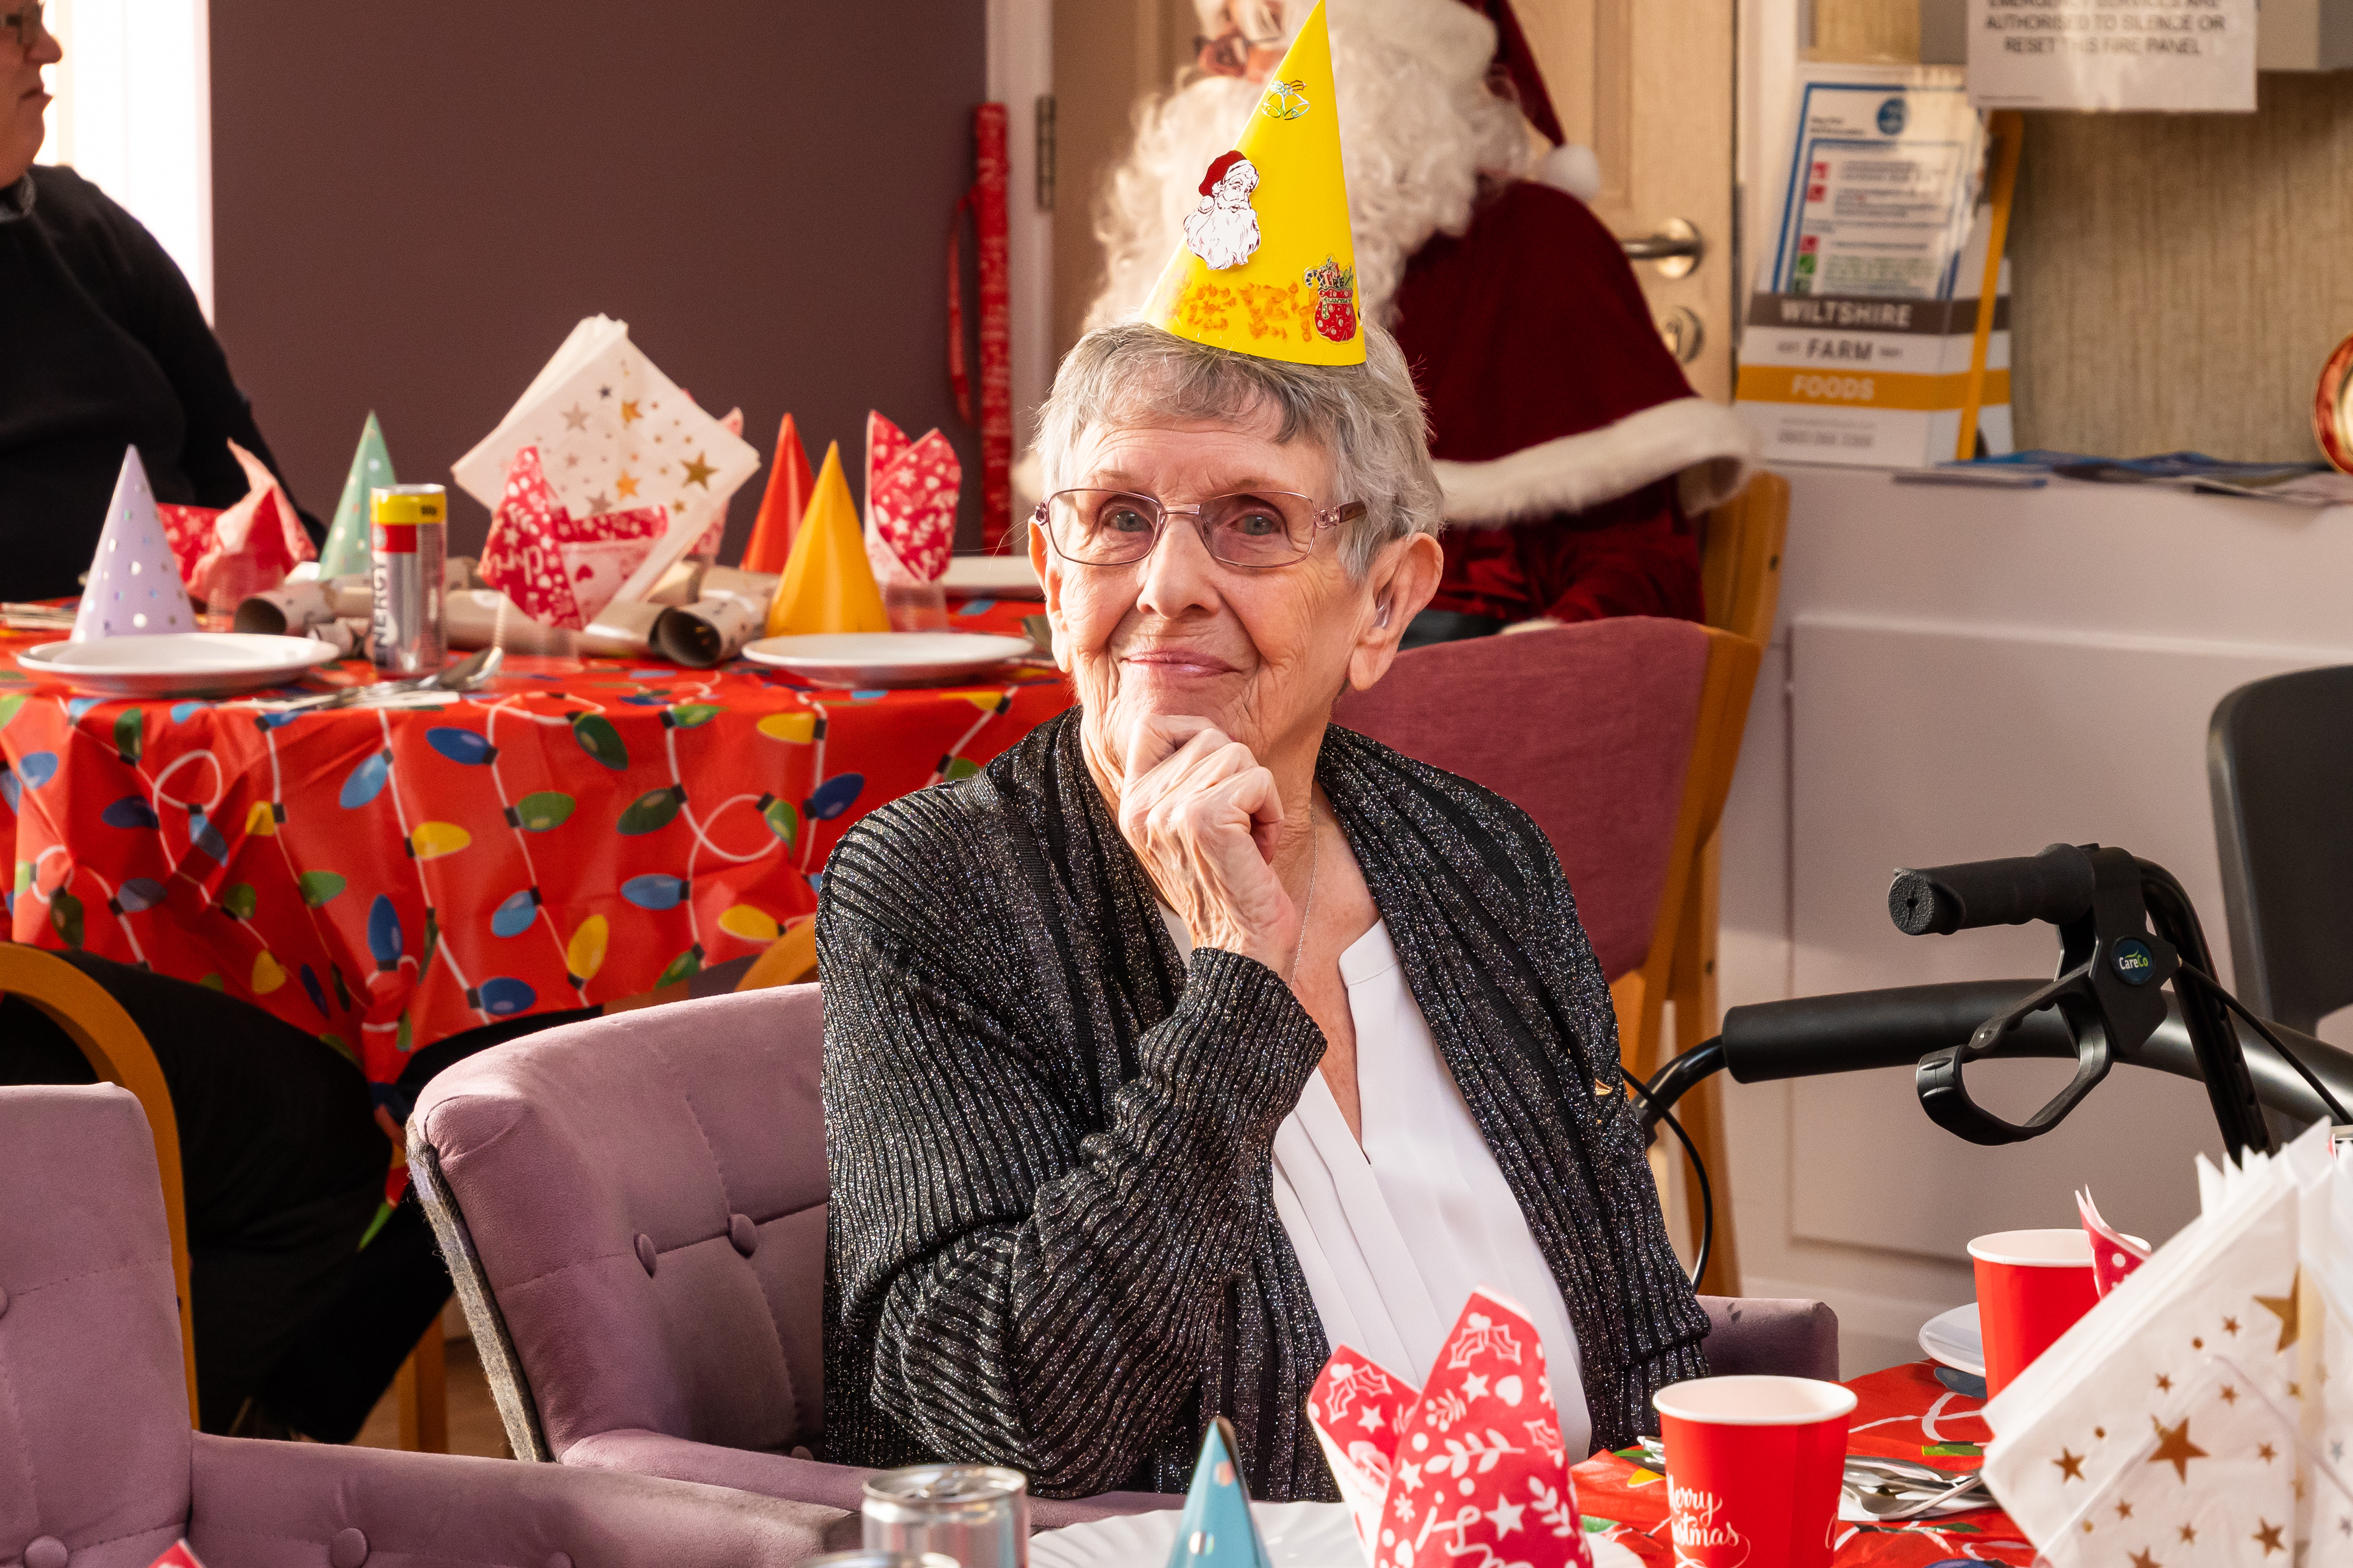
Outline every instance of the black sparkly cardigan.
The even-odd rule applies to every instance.
[[[1076,710],[1043,726],[972,779],[920,791],[869,814],[829,855],[817,925],[826,1009],[823,1089],[831,1192],[826,1310],[826,1447],[836,1461],[884,1468],[944,1458],[1022,1468],[1040,1496],[1185,1489],[1207,1419],[1232,1417],[1251,1495],[1273,1500],[1336,1496],[1303,1406],[1329,1347],[1271,1195],[1271,1143],[1324,1049],[1320,1031],[1281,978],[1254,959],[1197,949],[1188,973],[1157,914],[1153,890],[1082,761]],[[1491,792],[1334,726],[1316,772],[1401,959],[1409,984],[1562,1290],[1576,1331],[1596,1447],[1619,1447],[1651,1426],[1650,1393],[1704,1372],[1704,1318],[1673,1256],[1620,1078],[1611,1001],[1552,849],[1528,816]]]

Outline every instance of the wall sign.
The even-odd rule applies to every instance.
[[[1968,0],[1968,86],[1971,101],[1984,108],[2252,112],[2255,108],[2257,0]]]

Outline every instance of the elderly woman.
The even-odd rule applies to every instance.
[[[818,920],[826,1004],[825,1097],[832,1183],[827,1418],[833,1458],[879,1467],[940,1458],[1018,1466],[1042,1495],[1183,1488],[1206,1420],[1231,1416],[1255,1496],[1284,1500],[1335,1496],[1303,1403],[1333,1343],[1344,1341],[1419,1380],[1474,1286],[1488,1284],[1525,1304],[1542,1329],[1564,1432],[1578,1455],[1642,1431],[1655,1387],[1703,1373],[1704,1318],[1672,1252],[1620,1079],[1610,1000],[1551,847],[1525,814],[1484,789],[1330,724],[1336,697],[1379,680],[1440,576],[1439,502],[1415,387],[1393,339],[1369,325],[1364,364],[1308,365],[1258,359],[1130,322],[1088,334],[1060,366],[1039,443],[1051,494],[1032,531],[1057,651],[1080,700],[971,779],[903,798],[865,817],[830,856]]]

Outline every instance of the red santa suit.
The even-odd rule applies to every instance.
[[[1696,398],[1660,337],[1620,245],[1576,196],[1533,181],[1512,181],[1482,204],[1462,237],[1437,236],[1414,255],[1398,295],[1395,330],[1428,408],[1448,520],[1445,574],[1431,607],[1515,622],[1540,616],[1568,622],[1617,615],[1702,617],[1696,537],[1678,493],[1677,474],[1696,468],[1698,500],[1711,504],[1743,471],[1749,441],[1728,409]]]
[[[1703,618],[1694,515],[1730,496],[1745,480],[1754,446],[1730,408],[1697,398],[1661,338],[1621,246],[1578,197],[1538,181],[1514,180],[1484,197],[1461,237],[1436,235],[1414,254],[1396,298],[1395,331],[1430,412],[1432,452],[1446,497],[1445,571],[1430,609],[1514,622],[1542,616],[1567,622],[1624,615]],[[1562,132],[1507,0],[1470,0],[1498,26],[1498,50],[1490,83],[1516,101],[1537,129],[1557,142]]]

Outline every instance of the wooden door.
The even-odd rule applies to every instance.
[[[1698,340],[1683,366],[1697,393],[1727,401],[1732,389],[1738,267],[1735,252],[1735,0],[1516,0],[1515,10],[1536,56],[1567,139],[1595,150],[1603,180],[1594,210],[1622,240],[1660,235],[1678,220],[1695,231],[1703,247],[1696,267],[1675,278],[1673,263],[1636,261],[1635,272],[1671,345],[1696,324]]]

